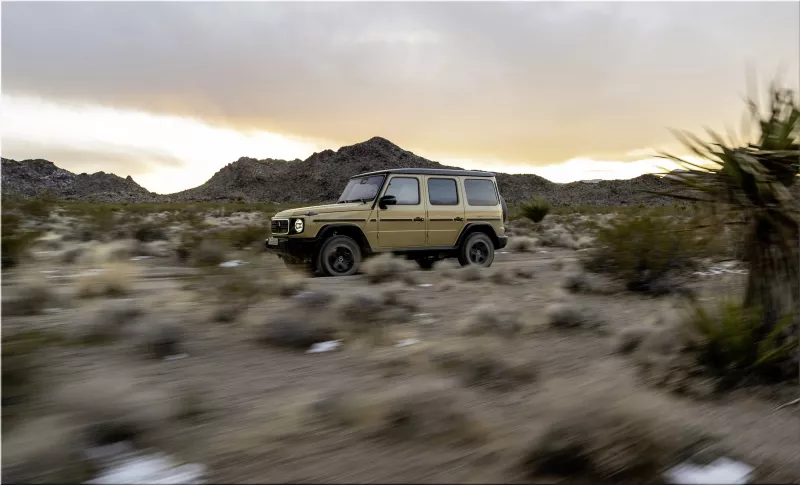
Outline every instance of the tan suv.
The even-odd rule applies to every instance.
[[[497,187],[494,174],[478,171],[406,168],[373,172],[352,177],[335,204],[284,210],[271,219],[271,236],[265,243],[266,251],[277,254],[290,267],[306,267],[330,276],[343,276],[355,274],[364,258],[378,253],[391,252],[415,260],[423,268],[429,268],[439,259],[454,257],[463,265],[491,266],[495,250],[507,246],[504,224],[507,218],[507,209]]]

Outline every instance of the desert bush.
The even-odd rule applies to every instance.
[[[126,265],[119,264],[117,265],[106,265],[98,270],[86,275],[79,277],[77,283],[77,296],[80,298],[97,298],[102,297],[109,298],[125,296],[132,292],[132,288],[134,276],[134,268]]]
[[[541,222],[550,211],[550,204],[542,199],[537,197],[526,203],[520,205],[520,213],[525,217],[535,223]]]
[[[40,277],[37,277],[21,284],[13,290],[13,296],[6,298],[3,302],[2,308],[4,316],[27,316],[41,314],[48,308],[53,308],[57,307],[61,304],[62,300],[48,281]]]
[[[693,259],[699,254],[697,247],[684,226],[671,219],[658,219],[645,215],[618,220],[609,228],[601,228],[597,234],[597,248],[583,261],[584,267],[590,271],[609,274],[625,283],[629,290],[657,294],[670,291],[670,278],[680,272],[694,267]]]
[[[566,408],[556,415],[544,432],[534,440],[524,454],[522,464],[529,478],[533,479],[545,476],[560,477],[603,483],[642,482],[660,482],[663,470],[674,463],[681,450],[675,448],[674,441],[660,436],[653,422],[654,416],[648,416],[628,404],[609,405],[592,400],[579,405]]]
[[[108,301],[91,316],[87,320],[73,323],[70,330],[72,341],[88,344],[100,344],[113,341],[124,334],[126,329],[144,315],[144,310],[138,302],[131,300],[120,300],[116,301]]]
[[[483,278],[484,274],[484,270],[479,266],[470,264],[470,265],[465,266],[455,272],[458,279],[464,282],[474,282],[479,281]]]
[[[766,377],[787,377],[786,374],[797,374],[798,367],[781,365],[791,356],[791,352],[798,344],[798,338],[794,335],[780,344],[778,338],[787,326],[791,324],[792,315],[785,315],[770,332],[764,332],[761,326],[764,315],[760,307],[745,307],[739,302],[729,299],[723,299],[717,308],[709,312],[699,304],[695,304],[688,321],[689,326],[702,336],[698,354],[699,363],[704,366],[714,375],[727,382],[734,383],[749,375],[758,375]]]
[[[106,368],[101,373],[82,376],[73,382],[63,384],[56,394],[56,401],[59,408],[69,416],[70,420],[81,428],[83,437],[90,446],[106,445],[121,441],[130,441],[138,445],[152,445],[153,438],[172,420],[176,418],[180,410],[179,401],[176,397],[162,390],[138,385],[133,377],[123,372],[111,371]]]
[[[359,429],[367,436],[392,442],[405,442],[412,441],[453,445],[468,445],[482,442],[488,439],[489,431],[483,419],[465,406],[464,397],[459,389],[444,381],[417,378],[378,392],[368,391],[336,392],[318,399],[311,407],[317,418],[343,426]]]
[[[335,329],[328,325],[324,325],[310,315],[292,308],[282,312],[277,313],[255,327],[255,338],[257,342],[266,345],[281,347],[300,350],[305,350],[317,343],[334,340],[336,336]]]
[[[397,280],[416,269],[413,262],[397,257],[390,253],[384,253],[367,260],[362,267],[367,279],[371,283],[380,283]]]
[[[176,321],[162,317],[157,317],[153,316],[139,322],[132,328],[132,332],[135,345],[145,356],[156,359],[161,359],[182,353],[182,343],[185,337],[185,331],[183,326]]]
[[[499,349],[492,346],[487,346],[479,342],[457,343],[441,343],[434,346],[427,352],[429,361],[435,368],[449,376],[455,377],[466,387],[476,386],[494,390],[505,391],[532,383],[539,377],[539,366],[537,362],[528,358],[519,358],[506,355]]]
[[[489,276],[489,280],[493,283],[497,285],[507,285],[515,283],[516,272],[513,268],[493,267],[495,268],[490,268],[488,272]]]
[[[50,346],[60,342],[57,336],[43,331],[25,330],[27,331],[4,331],[2,341],[2,382],[3,416],[4,420],[11,414],[11,410],[14,405],[24,403],[33,393],[40,368],[41,352]]]
[[[227,230],[221,233],[220,237],[233,247],[237,249],[244,249],[256,245],[260,245],[265,239],[269,237],[271,233],[268,226],[253,225],[243,226]]]
[[[236,321],[247,309],[246,305],[236,301],[219,301],[212,312],[211,319],[212,321],[222,323],[230,323]]]
[[[309,282],[307,278],[297,275],[288,275],[278,279],[276,286],[277,291],[280,296],[288,297],[296,295],[307,289]]]
[[[133,235],[134,239],[144,243],[167,240],[168,238],[164,229],[164,228],[152,223],[147,223],[136,228]]]
[[[24,229],[21,223],[21,219],[17,214],[2,212],[2,235],[0,244],[2,244],[0,250],[3,269],[11,268],[20,264],[27,255],[30,248],[39,236],[39,232],[31,230]]]
[[[209,240],[202,240],[193,247],[196,240],[189,236],[186,241],[182,242],[178,250],[180,260],[182,255],[187,259],[191,259],[195,266],[217,266],[227,260],[225,248],[217,241]],[[187,253],[184,256],[183,252]]]
[[[305,308],[317,310],[327,308],[336,300],[336,295],[332,293],[324,291],[301,291],[292,296],[299,304]]]
[[[468,318],[464,329],[466,334],[471,335],[483,335],[490,334],[503,336],[511,338],[522,331],[523,327],[520,321],[520,315],[517,310],[501,308],[496,305],[490,304],[486,304],[475,308],[473,313]]]
[[[554,303],[548,306],[545,311],[549,324],[554,327],[559,328],[594,328],[602,325],[601,321],[595,317],[591,316],[587,310],[572,302],[563,301]]]
[[[579,249],[578,244],[571,232],[567,228],[560,224],[556,224],[548,229],[543,231],[539,235],[539,241],[541,245],[551,247],[559,247],[569,249]]]
[[[534,251],[538,242],[537,238],[533,238],[522,236],[516,236],[509,238],[508,246],[507,246],[510,251],[517,252],[530,252]]]
[[[644,325],[633,325],[625,328],[616,335],[615,352],[623,354],[629,354],[635,351],[647,337],[652,332],[652,328]]]
[[[92,477],[93,470],[84,453],[84,443],[78,427],[63,417],[53,416],[46,416],[22,423],[20,427],[12,431],[4,440],[3,467],[3,480],[10,483],[84,483]]]

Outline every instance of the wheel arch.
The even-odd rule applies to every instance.
[[[355,240],[364,254],[368,254],[372,253],[372,249],[361,227],[354,224],[329,224],[322,227],[317,234],[318,244],[318,248],[321,248],[325,241],[334,236],[339,235],[347,236]]]
[[[461,246],[469,235],[478,232],[484,233],[489,237],[492,242],[494,249],[498,249],[500,245],[500,241],[492,225],[484,222],[480,222],[476,223],[468,223],[463,229],[456,242],[456,247],[461,247]]]

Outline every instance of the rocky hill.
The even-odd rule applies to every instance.
[[[3,197],[20,198],[32,198],[48,196],[63,200],[110,202],[146,202],[159,200],[159,196],[146,190],[135,182],[130,176],[123,178],[113,174],[102,172],[91,174],[76,174],[58,167],[50,161],[38,159],[19,161],[2,158],[2,189]]]
[[[380,137],[375,137],[367,141],[342,148],[337,151],[327,150],[314,154],[306,160],[283,161],[270,159],[260,160],[242,158],[225,166],[202,186],[166,196],[173,201],[217,201],[232,200],[312,203],[335,200],[351,175],[372,171],[404,167],[427,168],[460,168],[440,164],[409,152]],[[557,205],[609,205],[674,203],[671,199],[661,198],[653,199],[640,190],[663,190],[671,185],[656,176],[648,175],[629,180],[604,181],[589,183],[581,182],[558,184],[533,174],[498,174],[497,178],[501,192],[509,203],[521,202],[537,195]]]
[[[335,200],[352,175],[365,172],[402,167],[431,168],[459,168],[444,165],[413,154],[380,137],[375,137],[367,141],[350,146],[315,153],[306,160],[283,160],[242,158],[223,167],[205,183],[197,187],[173,194],[159,195],[147,191],[129,177],[124,179],[112,174],[99,173],[76,175],[44,160],[28,160],[21,162],[2,159],[2,186],[4,195],[34,197],[45,191],[65,200],[89,200],[123,202],[151,201],[176,202],[208,201],[279,202],[314,203]],[[554,183],[534,174],[498,174],[497,178],[501,192],[508,202],[517,203],[538,195],[556,205],[602,205],[611,206],[645,204],[673,204],[673,199],[652,197],[642,191],[658,191],[670,187],[670,182],[657,176],[647,175],[628,180],[577,182],[565,184]]]

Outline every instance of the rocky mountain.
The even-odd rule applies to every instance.
[[[44,160],[28,160],[21,162],[2,159],[3,194],[33,197],[45,190],[60,198],[71,200],[189,202],[196,201],[291,202],[309,204],[336,200],[350,177],[359,173],[402,167],[429,168],[452,168],[416,155],[380,137],[375,137],[367,141],[342,148],[315,153],[306,160],[283,160],[242,158],[223,167],[204,184],[178,193],[163,195],[152,194],[129,178],[123,179],[112,174],[99,173],[75,175]],[[661,197],[655,198],[643,192],[664,190],[671,186],[670,182],[654,175],[646,175],[628,180],[596,181],[558,184],[533,174],[496,174],[502,195],[509,203],[516,203],[538,196],[557,205],[649,205],[672,204],[672,199]]]
[[[135,182],[130,176],[123,178],[113,174],[103,172],[76,174],[58,167],[52,162],[40,159],[18,161],[2,158],[2,197],[23,198],[32,198],[48,196],[63,200],[110,202],[137,202],[156,201],[159,196],[146,190]]]

